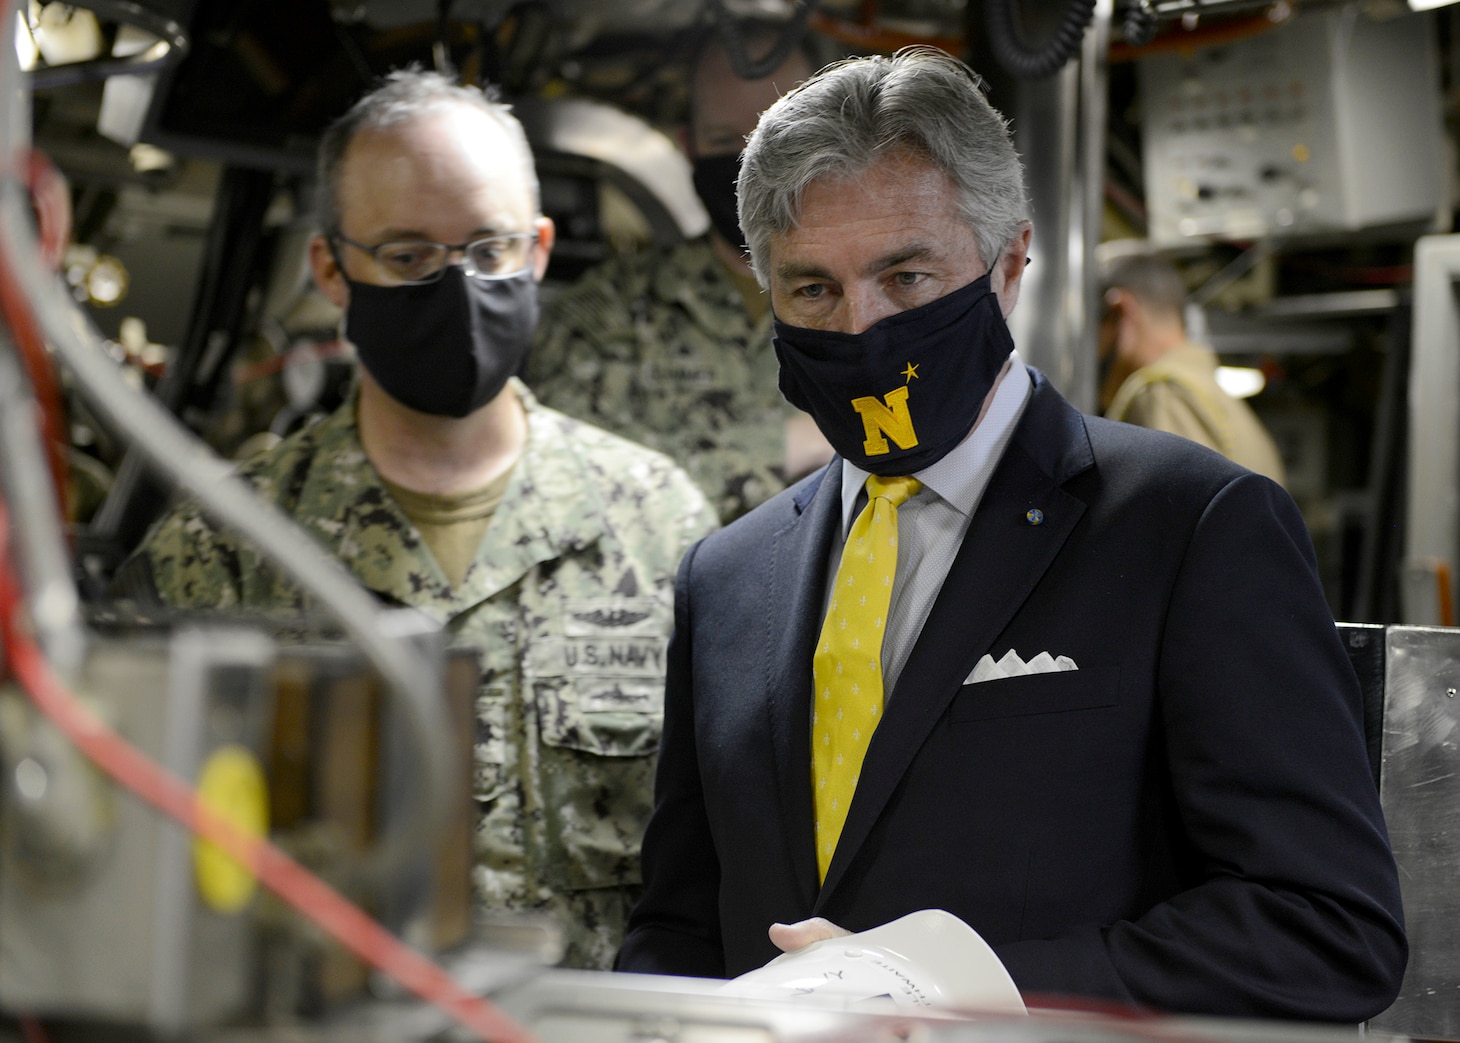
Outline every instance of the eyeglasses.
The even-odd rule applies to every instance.
[[[401,284],[420,284],[439,281],[453,253],[462,253],[465,274],[474,278],[489,280],[509,278],[528,268],[531,247],[540,239],[536,232],[493,235],[462,244],[452,245],[420,240],[389,241],[372,247],[355,241],[335,231],[331,238],[369,254],[384,274]]]

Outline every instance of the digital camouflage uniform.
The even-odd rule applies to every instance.
[[[543,403],[661,450],[685,467],[710,497],[723,521],[730,521],[784,488],[785,420],[795,412],[779,394],[770,311],[757,322],[749,318],[741,294],[714,255],[707,237],[702,237],[665,249],[626,254],[596,267],[548,301],[524,375]]]
[[[361,448],[354,417],[354,401],[242,467],[240,474],[296,520],[385,602],[417,607],[447,628],[454,644],[473,646],[481,660],[474,788],[480,814],[474,879],[483,909],[545,911],[562,927],[567,944],[564,966],[608,968],[639,884],[638,848],[652,802],[652,775],[661,722],[665,647],[672,625],[673,584],[677,563],[691,542],[716,525],[709,504],[684,473],[661,455],[537,405],[520,382],[512,382],[528,411],[527,445],[460,589],[452,590],[419,535],[390,497]],[[296,588],[256,554],[217,529],[190,504],[164,518],[142,547],[161,598],[173,607],[266,608],[303,605]]]

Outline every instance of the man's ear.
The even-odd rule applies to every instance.
[[[1112,322],[1119,322],[1126,314],[1130,301],[1130,295],[1125,291],[1117,287],[1111,287],[1104,292],[1102,299],[1102,318]]]
[[[1009,317],[1018,301],[1019,292],[1028,258],[1028,251],[1032,236],[1032,224],[1024,220],[1016,234],[1005,247],[996,262],[996,270],[991,281],[993,290],[999,299],[1002,313],[1005,319]]]
[[[555,225],[551,218],[544,216],[539,216],[534,225],[539,237],[538,244],[533,253],[533,261],[534,279],[539,282],[544,278],[548,265],[552,248],[555,242]]]
[[[1149,314],[1135,295],[1123,288],[1113,287],[1106,291],[1104,302],[1114,328],[1114,350],[1116,357],[1135,364],[1141,364],[1141,346],[1146,339],[1149,326]]]
[[[331,303],[342,309],[346,307],[349,297],[348,286],[335,253],[327,237],[318,233],[309,241],[309,262],[314,281],[321,292]]]

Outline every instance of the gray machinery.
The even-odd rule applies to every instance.
[[[1372,1029],[1433,1039],[1460,1039],[1460,889],[1455,888],[1455,867],[1460,856],[1460,630],[1450,627],[1353,625],[1341,628],[1369,704],[1371,755],[1377,749],[1381,801],[1400,874],[1400,883],[1410,944],[1410,958],[1399,997],[1390,1008],[1371,1022]]]
[[[1356,3],[1302,13],[1288,24],[1246,40],[1193,52],[1156,54],[1142,60],[1139,67],[1147,199],[1152,244],[1174,248],[1195,243],[1346,235],[1391,226],[1429,228],[1449,201],[1448,153],[1443,128],[1438,54],[1433,17],[1417,14],[1381,18],[1370,16]]]

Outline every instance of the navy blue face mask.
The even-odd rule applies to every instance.
[[[937,462],[971,431],[986,398],[1014,345],[991,285],[991,272],[975,281],[925,305],[892,315],[857,334],[800,328],[776,321],[774,346],[780,364],[779,387],[789,403],[807,412],[839,455],[867,471],[882,476],[910,475]]]
[[[460,265],[450,265],[434,283],[382,286],[349,281],[350,296],[346,314],[345,335],[355,346],[360,362],[385,392],[402,404],[425,414],[463,418],[495,398],[522,364],[531,346],[538,319],[537,284],[530,269],[506,278],[486,280],[467,276]]]
[[[737,182],[739,163],[739,152],[695,157],[692,163],[692,178],[695,191],[705,208],[714,229],[727,243],[738,249],[744,249],[745,237],[739,226],[737,208]]]

